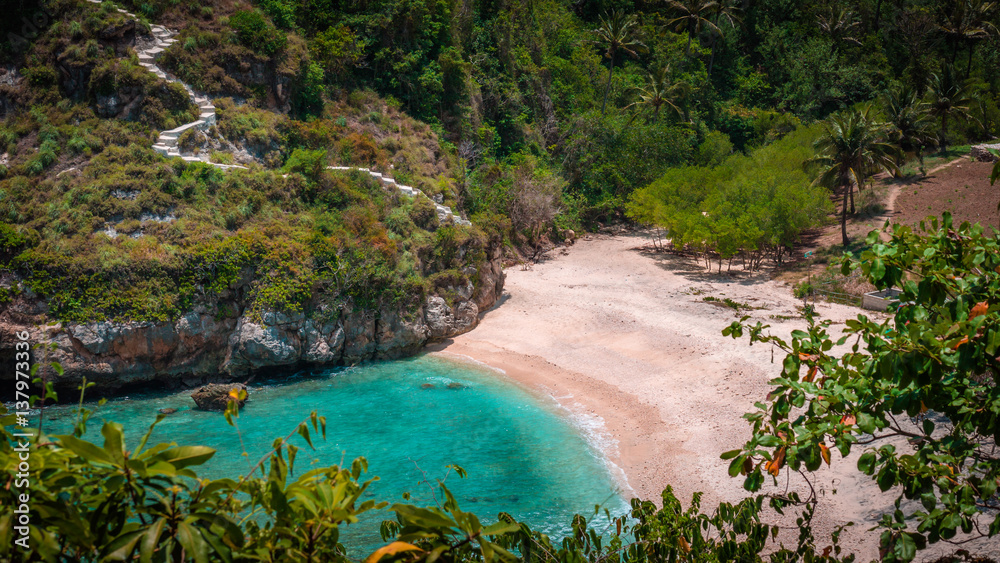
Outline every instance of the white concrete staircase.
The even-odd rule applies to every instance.
[[[337,171],[357,171],[368,174],[379,182],[385,188],[394,188],[404,195],[412,197],[422,196],[434,203],[439,221],[444,222],[450,218],[457,224],[467,226],[472,226],[471,222],[454,213],[451,208],[436,203],[420,190],[412,187],[400,184],[393,179],[378,172],[370,170],[369,168],[361,168],[338,166],[331,166],[326,169]]]
[[[177,41],[175,37],[177,32],[158,25],[151,25],[150,29],[154,39],[153,46],[137,51],[140,64],[162,79],[181,84],[190,97],[199,108],[200,114],[197,120],[160,133],[157,141],[152,148],[162,155],[169,157],[178,157],[188,162],[201,162],[222,169],[248,169],[244,166],[215,163],[196,155],[185,155],[180,152],[178,141],[181,134],[190,129],[206,130],[217,122],[215,108],[208,96],[198,96],[190,86],[167,73],[156,64],[156,59],[168,47]],[[340,167],[326,167],[330,170],[350,171],[355,170],[368,174],[380,182],[384,188],[394,188],[404,195],[412,197],[428,197],[421,190],[400,184],[393,179],[366,168]],[[429,199],[435,206],[440,221],[453,220],[456,224],[470,226],[472,223],[456,214],[448,207],[436,203]],[[135,19],[134,14],[118,8],[118,12]],[[101,0],[86,0],[95,4],[102,4]]]

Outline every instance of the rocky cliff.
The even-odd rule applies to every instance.
[[[214,301],[203,303],[174,321],[154,322],[36,324],[45,303],[23,294],[0,311],[0,360],[5,368],[0,374],[0,380],[13,380],[16,333],[28,331],[31,344],[49,344],[45,361],[58,361],[66,371],[56,382],[57,389],[74,390],[83,377],[97,384],[103,394],[126,386],[147,383],[169,387],[189,387],[212,381],[242,380],[259,369],[287,366],[351,365],[368,360],[392,359],[414,354],[427,343],[467,332],[478,324],[479,314],[492,306],[503,291],[504,276],[501,266],[501,248],[495,248],[475,270],[476,283],[469,281],[465,286],[444,288],[449,300],[432,293],[417,305],[364,309],[346,301],[336,310],[310,315],[275,312],[253,315],[233,297],[244,293],[240,287],[234,287]],[[41,352],[34,351],[34,361],[39,361]],[[230,316],[219,312],[234,311]]]

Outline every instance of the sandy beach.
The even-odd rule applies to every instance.
[[[529,269],[508,268],[505,298],[469,333],[437,345],[433,353],[456,357],[469,357],[504,371],[506,376],[536,392],[551,397],[571,411],[600,417],[604,422],[606,457],[623,470],[628,482],[623,494],[657,501],[665,486],[671,485],[686,505],[695,491],[704,491],[703,508],[745,497],[741,479],[730,478],[720,453],[740,447],[749,436],[749,425],[740,417],[769,392],[768,381],[780,372],[781,355],[764,346],[722,336],[721,331],[740,315],[731,308],[705,301],[705,297],[727,298],[756,308],[746,313],[772,326],[772,332],[786,338],[793,329],[805,327],[790,287],[761,275],[708,273],[702,264],[680,257],[654,251],[643,235],[590,236],[570,247],[550,252],[547,259]],[[877,559],[877,533],[867,532],[892,501],[856,470],[857,453],[817,472],[815,484],[822,499],[814,523],[818,546],[829,544],[829,531],[852,520],[858,524],[844,533],[842,544],[862,561]],[[860,313],[853,307],[820,303],[817,308],[821,317],[841,322]],[[789,531],[781,537],[786,544],[794,542],[794,518],[777,522]],[[803,485],[792,478],[789,486]],[[779,488],[787,486],[783,474]]]

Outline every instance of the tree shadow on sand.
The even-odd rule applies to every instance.
[[[753,272],[743,269],[740,261],[733,261],[733,269],[727,269],[727,262],[723,260],[722,273],[718,271],[718,261],[713,259],[711,269],[706,268],[704,260],[693,255],[693,253],[673,250],[662,250],[654,249],[650,244],[631,248],[630,251],[635,252],[650,259],[661,269],[683,277],[693,282],[718,283],[736,283],[743,286],[752,286],[762,284],[772,279],[771,272],[776,266],[769,265]]]

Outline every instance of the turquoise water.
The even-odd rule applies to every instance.
[[[568,532],[572,514],[592,515],[595,504],[603,505],[616,515],[624,513],[627,507],[600,455],[558,411],[491,371],[472,364],[426,356],[411,359],[329,370],[309,376],[299,375],[250,384],[250,399],[240,413],[239,424],[249,457],[244,459],[238,436],[219,413],[196,411],[188,392],[135,395],[111,401],[98,409],[88,426],[88,439],[100,443],[101,419],[123,422],[131,449],[162,407],[181,409],[159,423],[150,442],[169,441],[210,446],[219,450],[200,472],[206,477],[241,476],[268,450],[274,438],[287,435],[314,410],[327,418],[327,440],[314,439],[315,451],[309,451],[299,436],[294,443],[303,447],[295,463],[300,472],[313,460],[324,465],[348,463],[357,456],[369,459],[369,476],[381,477],[370,489],[372,499],[399,502],[404,492],[411,492],[414,504],[434,504],[430,489],[422,480],[446,477],[448,464],[457,464],[469,473],[465,480],[452,473],[445,481],[463,508],[491,522],[501,510],[556,538]],[[354,554],[378,543],[377,526],[370,523],[344,530],[345,542]],[[73,418],[69,406],[47,410],[47,432],[68,432]],[[390,516],[387,512],[371,519],[377,522]]]

